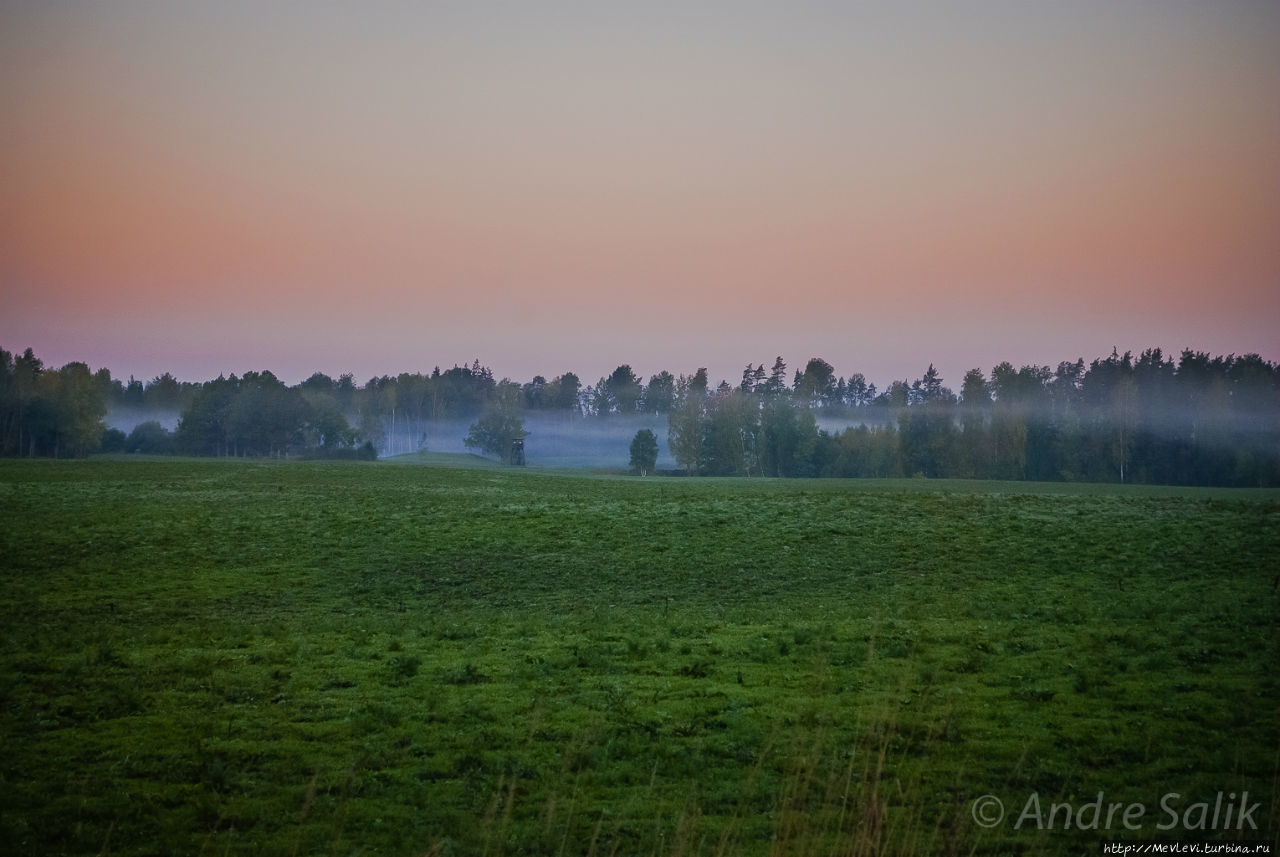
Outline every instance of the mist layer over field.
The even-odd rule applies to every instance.
[[[166,430],[171,432],[176,431],[181,417],[180,413],[176,411],[163,411],[137,407],[115,406],[110,408],[102,421],[108,429],[114,429],[128,433],[144,422],[157,422]]]
[[[657,438],[659,447],[658,470],[672,470],[678,468],[668,446],[668,415],[615,415],[607,417],[580,417],[568,419],[558,415],[527,413],[523,419],[528,436],[524,442],[527,466],[558,468],[624,468],[628,466],[630,444],[638,431],[649,428]],[[471,453],[477,451],[465,446],[465,439],[473,419],[426,421],[413,426],[388,430],[381,458],[423,451],[451,453]],[[865,421],[824,417],[816,422],[819,428],[830,433],[842,431],[851,426],[864,425]]]
[[[639,430],[648,429],[657,437],[659,447],[658,470],[678,469],[668,445],[668,419],[666,414],[613,415],[606,417],[588,417],[528,412],[522,416],[525,430],[529,433],[525,443],[527,465],[535,467],[603,469],[628,467],[630,444]],[[462,454],[478,452],[464,444],[474,417],[448,420],[384,422],[385,440],[378,450],[381,458],[425,451]],[[180,413],[117,406],[110,409],[103,421],[107,427],[128,433],[144,422],[158,422],[166,431],[175,432],[181,419]],[[873,421],[824,416],[816,421],[819,429],[833,434],[852,426],[880,423]]]
[[[529,466],[575,468],[624,468],[628,466],[630,444],[638,431],[649,428],[659,440],[658,468],[671,469],[676,467],[667,445],[667,419],[665,415],[646,415],[567,419],[558,415],[530,413],[524,416],[526,462]],[[385,457],[421,451],[453,453],[478,452],[464,444],[474,418],[445,421],[426,421],[413,426],[388,430],[386,444],[380,452]]]

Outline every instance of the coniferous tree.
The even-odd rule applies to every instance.
[[[675,404],[675,377],[669,372],[664,370],[650,377],[649,382],[644,391],[642,410],[648,413],[659,414],[668,413]]]

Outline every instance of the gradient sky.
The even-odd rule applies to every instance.
[[[1279,2],[799,2],[624,3],[66,2],[0,0],[0,346],[32,349],[51,366],[77,359],[145,380],[167,370],[188,381],[264,367],[293,383],[316,371],[367,378],[479,360],[517,381],[575,370],[588,383],[625,361],[643,375],[709,366],[714,381],[781,354],[794,369],[814,354],[879,384],[918,377],[933,362],[956,390],[966,368],[1090,358],[1153,346],[1280,357],[1280,10]]]

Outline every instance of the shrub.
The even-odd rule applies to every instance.
[[[158,421],[147,421],[136,426],[128,436],[125,445],[125,451],[129,453],[156,454],[169,454],[173,448],[173,434],[166,430]]]

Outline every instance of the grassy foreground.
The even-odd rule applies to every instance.
[[[1277,841],[1280,815],[1280,497],[1277,493],[981,483],[633,479],[379,463],[95,460],[88,462],[0,461],[0,849],[13,854],[896,854],[1101,853],[1101,841]],[[1215,798],[1247,792],[1258,831],[1211,830]],[[1076,808],[1070,825],[1019,820],[1031,797]],[[1105,817],[1110,803],[1144,807],[1136,831]],[[985,794],[1002,800],[1006,816],[990,828],[992,805],[973,806]],[[1102,794],[1101,816],[1090,828],[1083,807]]]

